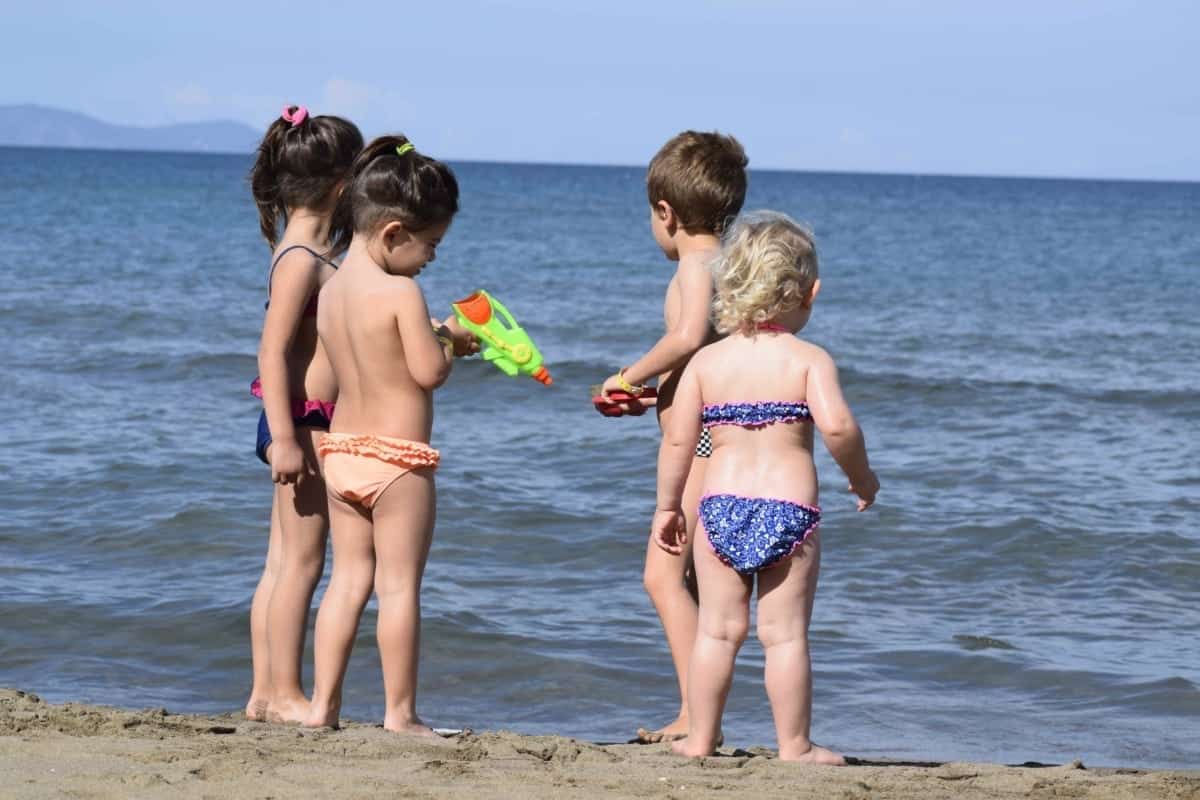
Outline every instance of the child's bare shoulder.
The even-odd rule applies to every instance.
[[[407,276],[383,274],[373,275],[360,285],[360,292],[374,303],[410,303],[416,301],[424,302],[424,295],[418,283],[411,277]]]
[[[676,276],[688,275],[702,278],[711,284],[714,280],[713,271],[713,265],[716,257],[720,254],[716,251],[698,251],[680,257],[676,271]]]
[[[824,348],[806,340],[794,337],[792,347],[798,358],[802,360],[808,367],[831,367],[835,366],[833,358]]]
[[[278,250],[273,263],[276,271],[284,268],[289,269],[318,269],[324,264],[328,262],[315,251],[307,246],[298,244],[282,247]]]
[[[287,291],[292,288],[310,286],[319,280],[324,263],[308,247],[294,246],[289,248],[283,248],[275,258],[268,277],[269,290]]]
[[[708,344],[700,348],[688,362],[688,368],[694,371],[701,371],[710,369],[714,366],[722,363],[732,357],[736,357],[732,350],[732,346],[730,340],[726,338]]]

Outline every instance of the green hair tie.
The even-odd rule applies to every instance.
[[[396,151],[397,156],[402,156],[407,153],[411,151],[415,150],[415,145],[410,142],[405,143],[397,146]]]

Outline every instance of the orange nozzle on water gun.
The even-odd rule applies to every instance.
[[[481,289],[464,299],[450,304],[461,324],[479,338],[484,345],[481,355],[511,377],[520,372],[527,374],[544,385],[552,385],[552,378],[544,365],[540,351],[503,305]]]

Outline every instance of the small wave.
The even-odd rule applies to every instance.
[[[962,648],[968,651],[976,651],[990,649],[1013,650],[1019,649],[1003,640],[985,636],[963,635],[954,635],[953,640],[959,643]]]
[[[965,396],[985,394],[990,395],[1000,392],[1015,395],[1023,393],[1056,395],[1074,400],[1113,405],[1136,406],[1154,410],[1173,410],[1192,416],[1195,398],[1200,388],[1164,389],[1094,389],[1082,387],[1078,384],[1017,379],[962,377],[950,378],[911,373],[861,371],[846,367],[842,372],[846,382],[855,384],[856,392],[883,397],[902,396],[911,401],[917,398],[924,400],[946,398],[956,401]]]

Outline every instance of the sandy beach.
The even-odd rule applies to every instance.
[[[141,798],[397,797],[410,798],[707,798],[714,797],[811,798],[980,798],[987,797],[1200,798],[1200,771],[1162,771],[1131,768],[1090,768],[1083,764],[1020,766],[968,763],[897,763],[858,761],[842,769],[805,767],[779,762],[770,749],[722,750],[718,756],[690,762],[669,755],[665,746],[601,745],[565,738],[488,731],[435,740],[397,736],[373,725],[350,723],[338,731],[310,731],[246,721],[241,714],[210,716],[170,713],[163,709],[132,711],[72,703],[52,706],[31,693],[0,689],[0,797]]]

